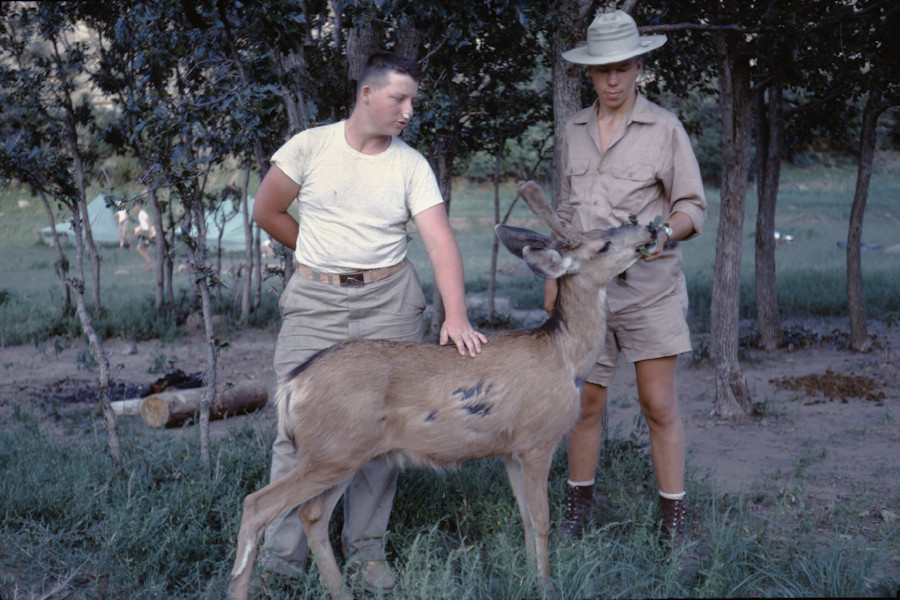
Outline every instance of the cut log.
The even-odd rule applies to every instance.
[[[132,398],[110,402],[112,409],[116,416],[120,416],[141,415],[141,406],[145,398]]]
[[[146,397],[141,406],[140,413],[145,423],[155,427],[173,427],[181,425],[190,419],[198,419],[202,397],[206,392],[206,387],[163,392]],[[268,391],[266,384],[251,382],[237,385],[217,393],[210,407],[210,420],[220,419],[227,415],[245,414],[262,408],[267,403]]]

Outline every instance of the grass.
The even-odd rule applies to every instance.
[[[34,406],[22,408],[0,432],[0,510],[4,516],[0,530],[0,593],[5,598],[37,597],[57,588],[67,598],[223,598],[232,561],[242,496],[265,484],[270,446],[269,429],[251,419],[215,443],[212,476],[203,475],[194,454],[197,440],[124,422],[125,475],[116,475],[106,457],[102,429],[90,407],[68,407],[63,415]],[[719,495],[708,481],[687,480],[695,515],[694,550],[699,558],[696,575],[679,559],[672,559],[657,545],[653,478],[646,447],[616,436],[604,445],[597,487],[609,491],[607,517],[578,544],[553,543],[550,553],[556,598],[619,597],[832,597],[890,595],[900,581],[887,575],[896,552],[897,524],[883,523],[863,537],[853,498],[812,519],[793,489],[761,490],[751,497]],[[402,472],[386,548],[401,585],[395,598],[540,598],[534,573],[527,566],[518,514],[500,462],[482,461],[440,473],[411,469]],[[297,579],[275,577],[256,597],[275,599],[324,597],[314,569]],[[561,485],[552,484],[549,493],[555,532],[563,502]],[[561,451],[554,462],[551,483],[564,481],[564,457]],[[341,519],[339,508],[332,526],[335,540]]]

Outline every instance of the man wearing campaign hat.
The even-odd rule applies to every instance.
[[[651,456],[657,478],[662,517],[660,535],[666,543],[684,540],[686,503],[684,485],[685,440],[675,387],[676,356],[692,349],[686,317],[688,303],[679,242],[700,234],[707,208],[699,168],[687,134],[675,115],[655,104],[637,91],[636,82],[643,69],[643,55],[665,44],[665,35],[640,36],[633,18],[621,11],[600,13],[588,28],[586,44],[563,53],[565,60],[586,66],[598,99],[567,121],[559,148],[563,176],[557,214],[564,221],[584,230],[616,227],[628,222],[634,214],[641,224],[662,218],[658,244],[650,253],[607,286],[607,330],[605,348],[582,387],[582,417],[568,437],[567,508],[562,530],[576,538],[590,521],[594,505],[594,481],[602,440],[602,417],[619,354],[634,365],[640,406],[649,428]],[[545,283],[545,309],[552,314],[557,296],[556,280]]]

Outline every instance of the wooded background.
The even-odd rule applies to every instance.
[[[100,369],[99,397],[107,419],[111,455],[120,463],[115,417],[108,402],[109,365],[90,319],[101,311],[99,254],[86,219],[88,184],[105,181],[110,202],[130,200],[120,191],[136,184],[161,235],[156,246],[155,307],[162,313],[176,305],[172,280],[175,239],[185,244],[202,303],[209,350],[205,415],[215,393],[217,341],[210,308],[210,290],[218,276],[205,245],[207,214],[223,203],[234,202],[243,211],[247,243],[242,313],[246,318],[258,305],[261,292],[260,237],[246,209],[251,182],[265,175],[269,157],[290,135],[309,127],[345,118],[352,108],[356,72],[372,50],[390,49],[418,59],[426,70],[414,119],[403,137],[430,160],[452,215],[452,176],[465,172],[494,180],[537,178],[552,192],[558,180],[552,142],[567,118],[594,98],[582,68],[561,60],[560,53],[582,42],[596,11],[618,7],[632,14],[644,33],[666,33],[669,43],[648,56],[641,88],[650,98],[678,112],[694,139],[707,184],[720,186],[722,196],[709,329],[716,368],[715,413],[725,418],[748,414],[751,404],[738,360],[738,310],[741,240],[747,184],[754,176],[758,192],[755,254],[757,320],[761,347],[774,349],[783,339],[776,297],[774,216],[781,163],[818,147],[855,154],[860,165],[847,236],[847,291],[853,349],[868,347],[860,261],[860,241],[874,149],[880,144],[898,143],[893,107],[898,105],[900,6],[893,0],[657,0],[602,3],[580,0],[524,0],[420,2],[405,0],[200,0],[120,0],[116,2],[7,2],[0,4],[0,135],[0,174],[4,186],[23,185],[43,201],[52,226],[58,206],[67,208],[76,232],[72,261],[57,243],[61,312],[77,312]],[[225,169],[240,171],[240,186],[219,187],[213,175]],[[208,436],[201,436],[202,455],[208,460]],[[435,298],[435,323],[441,322],[440,298]],[[501,220],[499,197],[495,195],[495,219]]]

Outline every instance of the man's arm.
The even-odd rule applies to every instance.
[[[295,250],[299,227],[297,221],[288,213],[288,209],[297,196],[300,190],[300,186],[292,180],[276,165],[272,165],[261,183],[254,201],[252,219],[275,240],[290,248]]]
[[[443,300],[445,311],[445,320],[441,327],[440,344],[446,344],[450,339],[454,342],[461,355],[468,354],[473,357],[481,351],[481,344],[487,342],[485,336],[473,329],[467,315],[462,258],[455,238],[450,227],[446,211],[442,203],[420,212],[413,219],[420,233],[433,268],[435,282]]]

